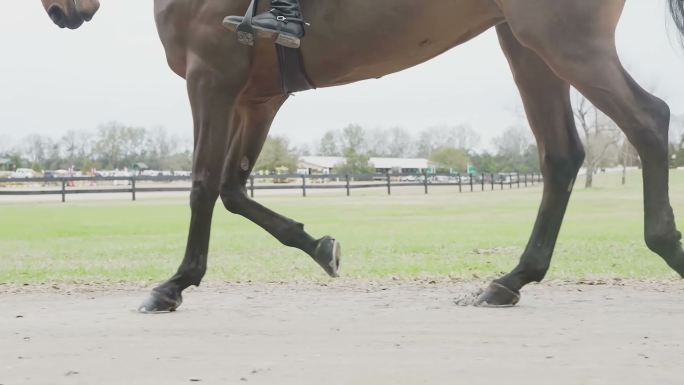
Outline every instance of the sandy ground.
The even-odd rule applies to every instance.
[[[279,284],[234,284],[218,285],[187,291],[184,304],[176,314],[144,315],[133,311],[146,292],[96,288],[20,288],[0,287],[0,385],[29,384],[317,384],[552,384],[681,384],[684,373],[684,283],[624,283],[605,285],[547,284],[530,286],[524,293],[521,305],[507,310],[454,306],[453,299],[473,289],[475,283],[361,283],[350,281],[326,285],[309,283]]]

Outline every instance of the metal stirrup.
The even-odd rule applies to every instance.
[[[239,42],[246,45],[253,46],[254,44],[254,36],[255,32],[252,26],[252,19],[256,14],[258,6],[258,0],[252,0],[248,9],[242,21],[236,30],[238,39]]]

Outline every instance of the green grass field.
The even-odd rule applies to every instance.
[[[264,192],[258,200],[277,211],[301,221],[313,236],[334,235],[343,245],[343,276],[366,279],[397,277],[404,279],[492,277],[509,270],[514,266],[527,240],[536,214],[541,192],[540,187],[500,192],[459,193],[452,188],[437,187],[427,196],[415,188],[396,189],[390,198],[380,190],[355,191],[350,199],[341,190],[334,193],[313,193],[307,198],[293,195],[269,196]],[[0,283],[143,282],[163,280],[175,271],[183,253],[189,216],[188,200],[175,197],[154,199],[141,195],[139,202],[130,202],[123,196],[117,200],[58,203],[0,203]],[[549,278],[571,279],[630,278],[668,279],[676,277],[657,256],[648,251],[642,240],[642,199],[640,173],[631,173],[626,186],[620,185],[618,174],[597,176],[595,189],[585,190],[581,179],[573,196],[557,247]],[[298,251],[284,247],[255,225],[225,211],[219,203],[214,219],[207,281],[286,281],[306,279],[325,280],[323,273],[309,258]],[[684,215],[684,172],[673,170],[671,185],[672,205],[680,216]]]

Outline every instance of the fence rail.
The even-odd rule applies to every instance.
[[[249,178],[246,187],[252,198],[257,190],[302,190],[302,196],[306,198],[308,190],[317,190],[340,189],[346,190],[346,195],[350,197],[352,189],[385,188],[390,196],[393,188],[399,187],[420,186],[424,187],[424,191],[427,195],[431,187],[448,186],[457,186],[460,192],[490,191],[526,187],[544,183],[540,173],[506,173],[504,177],[500,174],[368,174],[344,175],[254,175]],[[192,176],[125,176],[123,177],[79,177],[0,179],[0,196],[60,195],[62,202],[66,202],[66,195],[78,194],[128,193],[134,202],[138,193],[155,192],[189,192],[191,187],[179,187],[175,186],[165,187],[140,187],[140,182],[168,183],[185,181],[192,182]],[[126,187],[114,188],[88,188],[75,186],[75,182],[88,182],[92,185],[103,182],[126,182]],[[52,189],[15,189],[7,186],[31,184],[42,183],[44,187],[50,185],[57,187]],[[321,184],[326,181],[337,184]],[[261,184],[270,180],[271,184]]]

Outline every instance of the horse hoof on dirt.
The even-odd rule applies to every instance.
[[[154,288],[148,297],[137,310],[141,313],[150,314],[174,312],[182,303],[182,295],[179,293],[176,295],[169,293],[164,293]]]
[[[339,272],[341,252],[341,248],[340,243],[330,236],[326,236],[318,241],[318,244],[315,250],[313,258],[325,271],[328,275],[334,278],[339,277]]]
[[[492,282],[483,293],[480,294],[475,303],[475,306],[482,307],[511,307],[516,305],[520,299],[520,293],[514,291],[496,282]]]

